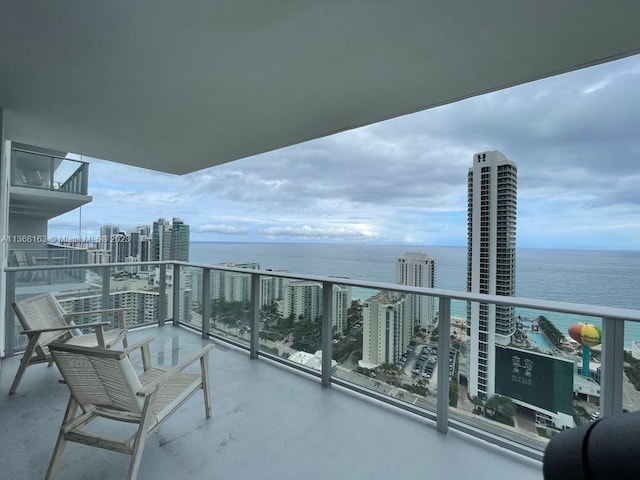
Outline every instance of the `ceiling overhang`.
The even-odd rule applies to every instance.
[[[355,0],[348,2],[237,0],[196,0],[179,5],[172,1],[134,2],[127,0],[105,2],[26,0],[0,0],[0,107],[3,111],[5,139],[173,173],[189,172],[503,88],[640,52],[640,4],[637,0],[516,2],[512,0],[443,2]]]

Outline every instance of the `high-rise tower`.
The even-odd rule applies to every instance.
[[[474,293],[515,296],[515,280],[517,181],[517,166],[498,151],[474,154],[473,165],[468,172],[468,226],[467,291]],[[469,395],[485,398],[495,393],[495,345],[507,345],[515,329],[514,307],[469,302],[467,309],[467,323],[469,338]]]
[[[189,261],[189,225],[185,224],[181,219],[174,217],[171,224],[164,218],[160,218],[152,224],[152,238],[153,246],[152,250],[153,260],[157,261],[168,260]]]
[[[170,235],[170,223],[164,218],[160,218],[152,223],[152,240],[153,244],[152,251],[152,260],[157,261],[168,260],[169,258],[171,236]]]
[[[435,288],[435,260],[422,253],[412,252],[406,252],[404,256],[397,259],[396,264],[396,283],[403,285],[430,288]],[[428,328],[432,326],[434,321],[434,298],[422,295],[409,294],[408,300],[412,313],[414,325],[419,325],[424,328]]]
[[[186,224],[180,219],[176,217],[172,218],[171,236],[171,245],[170,260],[189,261],[189,242],[190,238],[189,231],[189,225]]]

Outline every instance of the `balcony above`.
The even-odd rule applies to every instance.
[[[88,173],[88,163],[69,159],[47,152],[32,148],[28,150],[14,147],[11,152],[12,161],[11,167],[10,213],[14,215],[36,216],[47,218],[52,218],[77,208],[92,201],[92,197],[87,195]]]
[[[408,479],[417,477],[492,480],[503,478],[542,479],[541,464],[456,432],[443,435],[428,421],[370,401],[335,386],[323,388],[317,378],[265,361],[251,361],[246,353],[218,344],[209,357],[213,412],[213,418],[205,421],[201,395],[197,395],[149,437],[144,450],[139,478],[168,479],[183,478],[198,479],[317,479],[386,480],[390,478]],[[39,365],[28,368],[17,394],[10,396],[6,394],[19,362],[19,355],[3,361],[0,379],[0,449],[3,453],[3,473],[7,478],[36,479],[44,476],[68,398],[68,388],[57,383],[60,377],[57,369]],[[66,449],[59,478],[80,478],[121,479],[127,475],[128,457],[103,450],[70,444]],[[170,366],[198,348],[205,340],[185,329],[166,326],[133,330],[129,336],[132,343],[150,335],[157,337],[152,344],[152,362]]]

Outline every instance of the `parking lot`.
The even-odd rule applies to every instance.
[[[400,368],[403,374],[408,376],[429,379],[437,377],[438,361],[437,357],[438,353],[438,347],[435,343],[423,344],[412,342],[408,349],[402,356],[396,365]],[[453,376],[454,367],[456,356],[455,350],[450,350],[449,355],[449,379]]]

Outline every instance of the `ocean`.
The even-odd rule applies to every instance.
[[[395,260],[406,252],[421,252],[436,260],[436,288],[466,291],[466,247],[419,246],[414,245],[339,244],[251,243],[193,242],[189,245],[191,262],[215,264],[223,262],[246,263],[251,262],[258,263],[262,269],[281,269],[296,273],[329,276],[340,276],[377,282],[395,283]],[[613,251],[534,249],[517,249],[516,293],[521,297],[624,308],[640,309],[640,251]],[[598,319],[573,315],[517,309],[517,315],[533,317],[544,314],[565,334],[570,324],[578,322],[599,323]],[[640,323],[626,322],[625,327],[625,346],[630,347],[632,340],[640,340]],[[452,302],[452,317],[465,318],[466,307],[464,302]],[[353,288],[353,297],[363,299],[371,295],[371,290]]]

